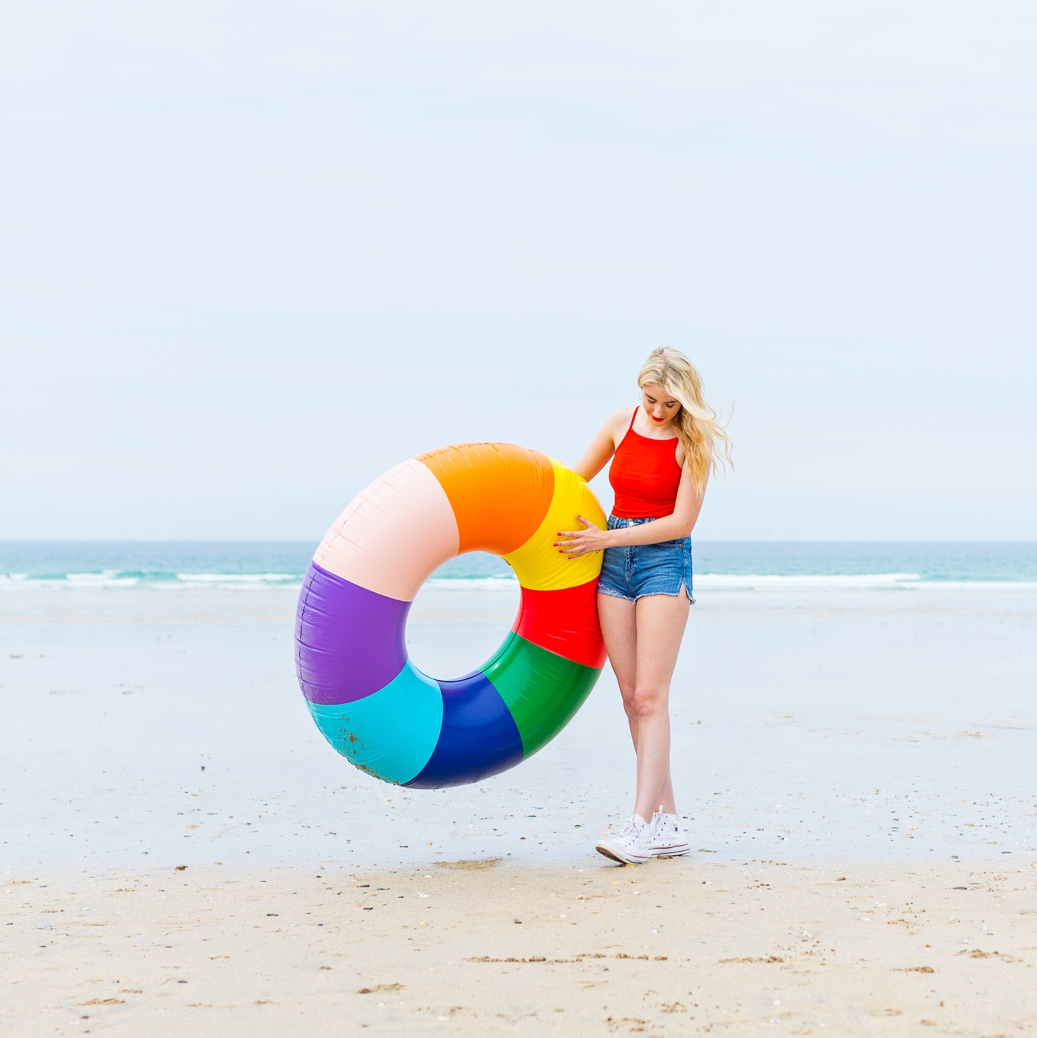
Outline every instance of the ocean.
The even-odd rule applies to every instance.
[[[740,590],[795,587],[848,589],[1037,584],[1037,542],[861,542],[703,541],[693,545],[696,590]],[[300,585],[316,543],[301,541],[0,541],[0,590],[29,586],[134,588],[161,585],[169,588],[205,585],[224,589]],[[492,555],[477,552],[461,556],[444,565],[428,582],[434,587],[468,589],[507,585],[515,579],[506,563]]]

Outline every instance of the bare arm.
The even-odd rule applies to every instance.
[[[603,532],[581,516],[577,516],[586,528],[580,531],[559,531],[560,540],[555,542],[561,553],[573,558],[609,547],[656,543],[690,536],[701,509],[705,488],[696,488],[686,463],[683,467],[673,514],[650,522]]]
[[[690,536],[699,516],[704,497],[705,487],[700,490],[696,488],[686,463],[682,470],[673,514],[648,523],[609,531],[608,536],[613,539],[608,546],[621,545],[648,544]]]
[[[597,433],[588,449],[573,467],[574,471],[587,482],[599,473],[615,452],[617,441],[617,433],[625,429],[625,425],[630,419],[630,407],[615,411]]]

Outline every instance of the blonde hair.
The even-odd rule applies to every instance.
[[[657,384],[681,404],[673,423],[697,489],[701,490],[716,467],[733,466],[731,455],[732,444],[717,414],[703,399],[701,376],[685,355],[670,346],[654,349],[641,368],[638,378],[638,385]]]

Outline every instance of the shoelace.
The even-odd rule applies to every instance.
[[[620,834],[620,839],[629,838],[634,838],[638,836],[644,827],[644,826],[639,827],[635,819],[631,816],[626,822],[623,829]]]

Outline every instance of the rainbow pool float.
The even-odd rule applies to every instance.
[[[298,603],[296,626],[296,659],[299,682],[314,720],[331,745],[360,769],[385,781],[412,787],[435,788],[475,782],[513,767],[542,747],[562,729],[585,700],[604,665],[605,652],[597,616],[596,587],[602,561],[599,552],[570,560],[553,546],[559,531],[578,528],[577,513],[604,529],[606,520],[590,488],[576,473],[539,452],[504,443],[480,443],[446,447],[403,462],[375,481],[346,508],[321,542],[308,569]],[[476,671],[455,680],[434,680],[413,667],[406,653],[405,630],[409,608],[424,581],[448,559],[470,550],[499,554],[512,566],[521,587],[521,604],[512,630],[492,658]]]

